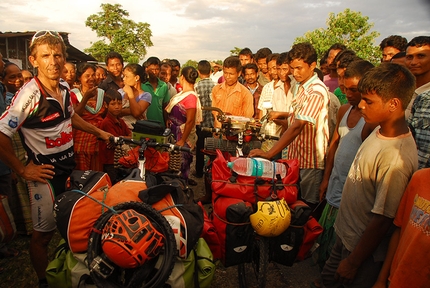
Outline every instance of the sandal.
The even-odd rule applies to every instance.
[[[10,258],[19,256],[21,253],[20,251],[12,248],[4,247],[0,249],[0,258]]]

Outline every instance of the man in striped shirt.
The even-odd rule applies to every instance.
[[[259,149],[253,149],[248,156],[253,157],[257,156],[269,159],[276,155],[284,148],[288,146],[288,159],[298,158],[300,165],[300,175],[301,179],[300,184],[301,198],[313,208],[318,204],[319,200],[318,193],[323,174],[325,154],[327,150],[329,137],[328,126],[328,113],[329,97],[327,88],[314,72],[317,59],[317,55],[315,50],[311,44],[307,43],[300,43],[294,45],[288,54],[288,60],[291,71],[297,83],[292,89],[293,93],[293,98],[289,112],[271,112],[270,119],[281,124],[277,119],[288,117],[288,127],[280,139],[273,148],[266,152]]]

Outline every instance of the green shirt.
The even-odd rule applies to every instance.
[[[150,105],[147,110],[147,119],[150,120],[159,121],[165,128],[165,122],[163,114],[163,104],[167,104],[170,100],[169,92],[167,84],[158,78],[158,84],[156,89],[154,90],[152,85],[148,81],[140,85],[143,91],[148,92],[152,95],[152,101]]]
[[[345,94],[344,95],[339,87],[334,90],[333,94],[335,94],[342,106],[343,105],[345,104],[348,103],[348,101]]]

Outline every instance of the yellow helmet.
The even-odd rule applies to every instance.
[[[291,220],[291,213],[289,208],[285,200],[281,199],[282,200],[270,201],[259,201],[257,204],[258,209],[254,214],[250,215],[250,222],[256,233],[262,236],[269,237],[274,237],[279,235],[285,231],[289,227]]]

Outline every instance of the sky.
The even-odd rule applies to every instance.
[[[129,12],[129,19],[138,22],[145,22],[151,25],[153,47],[148,48],[146,57],[155,56],[161,59],[168,58],[177,58],[182,64],[188,60],[222,60],[229,56],[231,49],[248,47],[254,52],[263,47],[268,47],[274,52],[284,52],[289,50],[296,37],[302,36],[308,31],[326,27],[326,21],[331,11],[336,14],[348,8],[369,17],[369,22],[375,23],[372,31],[377,31],[382,35],[375,40],[375,45],[379,45],[381,40],[391,35],[402,35],[409,40],[416,36],[425,35],[430,36],[430,0],[282,0],[180,0],[147,0],[139,1],[123,0],[119,1],[79,0],[70,1],[62,0],[16,0],[0,2],[0,32],[19,32],[43,30],[52,30],[70,33],[69,40],[72,45],[81,50],[90,47],[92,42],[102,40],[84,23],[88,16],[102,11],[101,3],[121,4],[123,9]]]

